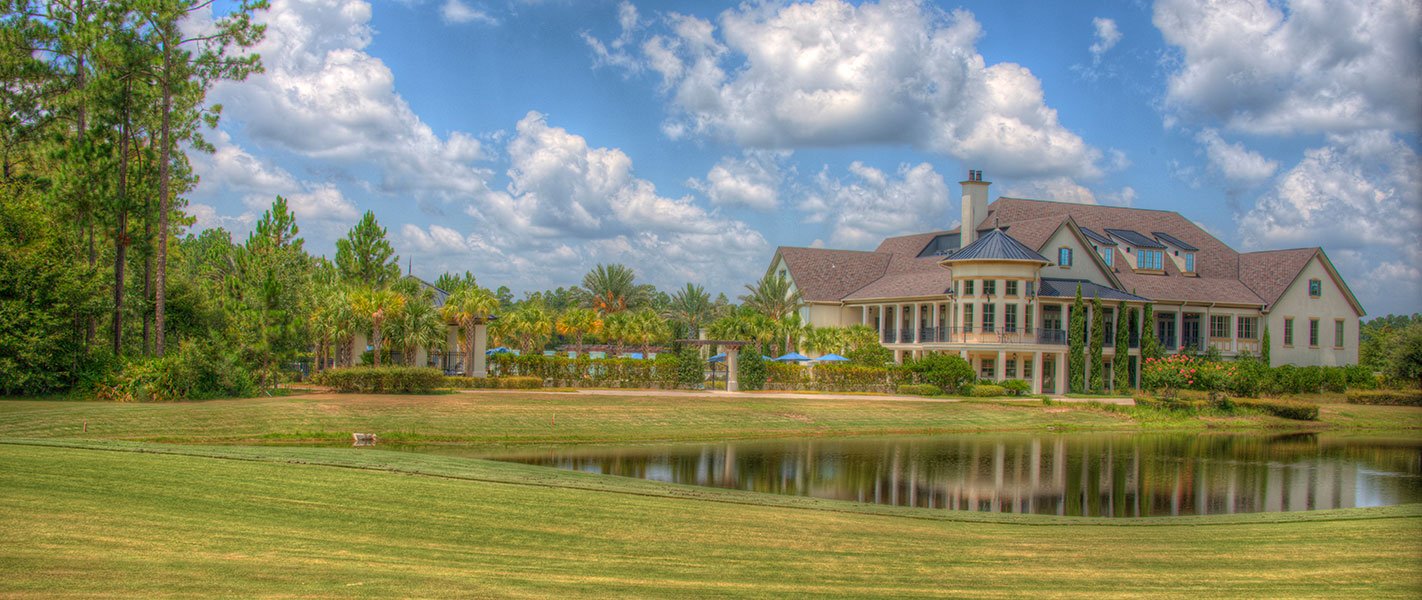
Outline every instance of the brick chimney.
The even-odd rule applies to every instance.
[[[962,222],[960,238],[960,248],[965,247],[974,242],[978,237],[976,231],[978,226],[986,217],[990,182],[984,181],[981,170],[969,170],[967,179],[960,182],[962,189]]]

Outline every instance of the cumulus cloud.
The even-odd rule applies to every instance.
[[[642,68],[640,63],[628,50],[633,44],[633,36],[641,24],[639,14],[635,6],[625,0],[618,5],[620,35],[609,43],[605,43],[585,31],[579,35],[594,53],[595,66],[611,66],[621,68],[630,73],[639,72]]]
[[[1203,147],[1211,169],[1224,177],[1228,186],[1232,188],[1251,187],[1261,184],[1273,176],[1279,166],[1278,162],[1267,158],[1256,152],[1246,149],[1243,144],[1226,142],[1215,129],[1205,129],[1194,137]]]
[[[722,13],[715,22],[676,13],[664,18],[665,31],[652,34],[640,46],[639,64],[660,75],[670,114],[662,129],[668,137],[711,136],[758,148],[828,147],[855,144],[904,144],[971,161],[1002,175],[1095,177],[1100,153],[1059,123],[1055,110],[1046,105],[1040,81],[1025,67],[1012,63],[987,64],[974,47],[982,29],[971,14],[961,10],[948,13],[914,0],[887,0],[855,6],[841,0],[819,0],[808,3],[748,3]]]
[[[1422,263],[1422,168],[1417,152],[1396,136],[1383,130],[1329,135],[1326,145],[1307,150],[1299,163],[1278,177],[1277,181],[1240,220],[1240,234],[1246,248],[1257,249],[1309,246],[1324,246],[1353,285],[1378,290],[1377,301],[1399,310],[1410,304],[1409,312],[1416,312],[1422,286],[1416,266]]]
[[[1048,178],[1035,178],[1011,182],[1004,187],[1003,195],[1009,197],[1046,200],[1084,204],[1096,204],[1097,200],[1094,193],[1089,189],[1080,185],[1070,178],[1064,177],[1050,177]]]
[[[441,17],[446,23],[461,24],[476,22],[486,24],[497,24],[497,20],[482,10],[475,8],[460,0],[447,0],[440,8]]]
[[[958,214],[950,210],[949,190],[942,176],[926,163],[899,166],[897,173],[891,174],[856,161],[848,167],[849,176],[837,177],[824,168],[816,177],[815,188],[800,201],[798,208],[804,213],[806,222],[828,224],[831,228],[829,246],[839,248],[869,248],[887,236],[917,232],[927,229],[952,227]]]
[[[1097,17],[1092,20],[1095,33],[1094,40],[1089,48],[1094,64],[1099,64],[1104,54],[1118,43],[1122,36],[1114,20],[1109,18]]]
[[[1178,69],[1170,75],[1165,102],[1171,121],[1177,116],[1217,121],[1230,130],[1254,133],[1343,132],[1380,128],[1415,129],[1422,120],[1417,100],[1422,94],[1422,48],[1417,33],[1422,27],[1422,6],[1413,0],[1291,0],[1282,3],[1259,0],[1202,3],[1191,0],[1160,0],[1154,6],[1153,21],[1168,42],[1181,52]]]
[[[704,180],[693,179],[687,182],[689,186],[704,193],[714,206],[741,206],[761,211],[772,211],[778,207],[782,177],[781,162],[788,156],[787,152],[747,150],[739,157],[725,157],[709,170]]]
[[[363,51],[371,43],[371,5],[360,0],[277,0],[257,17],[268,26],[265,39],[255,50],[262,55],[265,71],[242,82],[218,82],[212,93],[213,100],[224,104],[227,120],[242,124],[253,141],[348,170],[374,173],[373,190],[390,195],[412,195],[449,200],[483,192],[484,172],[474,164],[485,157],[481,141],[461,131],[439,136],[418,117],[394,88],[394,75],[382,61]]]

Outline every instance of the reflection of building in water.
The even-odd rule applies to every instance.
[[[534,462],[571,469],[699,485],[877,503],[963,510],[1097,516],[1144,516],[1325,509],[1417,501],[1422,461],[1415,445],[1398,448],[1320,444],[1315,436],[1268,438],[1246,436],[1162,435],[1158,436],[1056,436],[989,439],[973,436],[928,440],[873,442],[810,441],[735,445],[704,445],[694,449],[625,451],[601,456],[564,455]],[[1399,473],[1405,477],[1374,476],[1378,470]]]

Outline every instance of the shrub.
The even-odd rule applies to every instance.
[[[768,362],[764,364],[767,369],[767,387],[774,389],[804,389],[808,387],[810,381],[808,368],[794,363]]]
[[[969,363],[956,354],[929,353],[919,359],[910,361],[904,367],[909,371],[916,374],[921,382],[931,384],[949,392],[962,391],[958,389],[965,383],[974,380],[975,372]]]
[[[690,389],[700,388],[705,382],[704,364],[698,348],[693,346],[684,346],[678,351],[677,358],[676,376],[678,387]]]
[[[539,389],[543,387],[543,380],[537,377],[523,376],[489,377],[483,378],[445,376],[443,380],[443,387],[455,389]]]
[[[943,392],[938,386],[931,384],[902,384],[897,387],[897,392],[902,395],[933,396],[939,395]]]
[[[339,392],[381,393],[430,393],[446,382],[443,375],[438,369],[414,367],[351,367],[324,371],[313,379],[318,384],[330,387]]]
[[[1028,381],[1019,379],[1010,379],[999,382],[999,384],[1009,395],[1016,396],[1022,396],[1031,393],[1031,385]]]
[[[767,367],[758,347],[748,347],[739,351],[738,358],[738,371],[737,376],[740,389],[747,390],[763,390],[767,377]]]
[[[896,389],[897,384],[912,383],[909,377],[911,373],[902,367],[874,367],[840,363],[828,363],[815,366],[815,379],[813,387],[819,390],[844,391],[867,391],[886,392]]]
[[[1422,391],[1416,390],[1351,390],[1346,393],[1347,402],[1351,404],[1406,406],[1422,406]]]
[[[131,362],[95,386],[96,397],[117,401],[173,401],[250,396],[256,391],[256,387],[250,372],[241,361],[237,354],[208,343],[184,340],[175,351],[163,357]]]
[[[1319,409],[1318,405],[1301,401],[1280,399],[1251,399],[1239,399],[1234,402],[1239,407],[1255,409],[1278,417],[1296,420],[1304,420],[1313,421],[1318,419]]]
[[[971,396],[976,397],[997,397],[1006,395],[1007,390],[1003,386],[994,384],[979,384],[974,386],[971,391]]]

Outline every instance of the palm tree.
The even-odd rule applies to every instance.
[[[679,290],[673,295],[667,308],[666,316],[676,322],[684,324],[690,332],[689,337],[698,337],[702,326],[711,319],[712,309],[711,297],[701,286],[688,283],[684,289]]]
[[[606,315],[603,320],[603,336],[613,349],[612,355],[620,355],[624,344],[635,335],[636,324],[630,313],[624,311]]]
[[[848,330],[837,327],[811,327],[806,328],[805,335],[805,345],[807,349],[820,354],[836,353],[841,354],[846,352]]]
[[[374,367],[380,367],[383,342],[382,337],[382,330],[385,320],[399,317],[405,306],[405,297],[392,289],[382,289],[364,287],[356,289],[351,295],[350,302],[353,310],[364,323],[370,325],[372,330],[371,343],[374,350]]]
[[[441,310],[442,315],[446,320],[456,322],[466,333],[461,339],[461,349],[464,354],[465,374],[473,373],[473,360],[474,328],[476,324],[486,322],[499,305],[497,298],[486,289],[475,285],[459,288],[449,296]]]
[[[635,274],[633,270],[621,264],[604,265],[599,263],[593,270],[586,274],[578,291],[584,304],[602,314],[612,314],[638,307],[650,301],[654,289],[651,285],[635,283]]]
[[[650,346],[654,343],[662,342],[670,337],[670,328],[666,320],[661,317],[657,312],[649,308],[644,308],[631,313],[630,321],[633,325],[628,333],[631,340],[638,343],[642,348],[644,358],[650,358]]]
[[[406,365],[415,366],[414,362],[417,349],[441,346],[446,342],[446,325],[438,310],[433,305],[432,296],[427,289],[414,297],[407,296],[405,308],[397,319],[391,321],[390,336],[393,345],[401,348]]]
[[[744,286],[750,293],[739,297],[744,306],[750,307],[773,320],[778,321],[798,311],[804,304],[800,291],[794,288],[788,279],[778,273],[768,273],[753,287],[749,285]]]
[[[584,336],[591,334],[596,335],[601,328],[603,322],[598,319],[597,313],[591,309],[585,308],[570,308],[557,317],[556,330],[560,335],[574,337],[580,353],[583,352]]]
[[[317,290],[317,297],[308,320],[316,343],[315,347],[316,371],[322,370],[333,350],[345,348],[348,340],[354,332],[354,314],[344,288],[338,285],[329,285]],[[345,365],[341,355],[346,353],[338,353],[336,357],[337,366]]]
[[[553,328],[553,320],[541,303],[535,302],[525,302],[498,322],[500,337],[517,340],[517,344],[522,352],[526,354],[536,351],[545,344]]]

